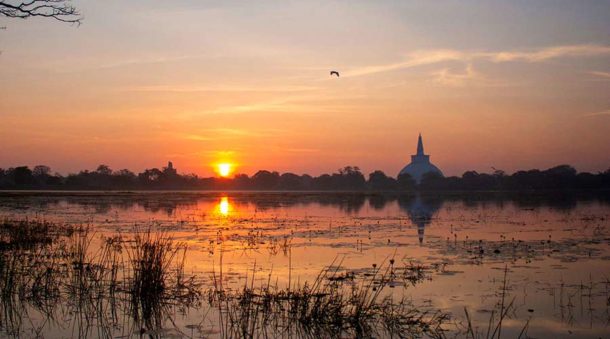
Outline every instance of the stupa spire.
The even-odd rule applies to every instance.
[[[415,153],[419,156],[424,155],[423,143],[421,133],[420,133],[418,138],[417,153]]]

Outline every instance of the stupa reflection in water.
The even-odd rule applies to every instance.
[[[430,224],[435,213],[441,208],[443,201],[436,197],[425,196],[423,197],[419,194],[414,197],[400,197],[398,200],[399,207],[406,212],[413,224],[417,226],[417,230],[419,242],[422,245],[424,238],[425,227]]]

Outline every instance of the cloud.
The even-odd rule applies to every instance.
[[[214,128],[210,129],[205,129],[195,133],[180,135],[182,138],[190,140],[199,141],[206,141],[224,139],[236,137],[267,137],[276,135],[280,135],[283,131],[278,129],[250,130],[239,129],[229,128]]]
[[[161,86],[137,86],[121,88],[122,91],[145,92],[170,92],[181,93],[204,92],[297,92],[318,90],[320,87],[306,86],[293,86],[271,87],[257,86],[259,87],[229,86],[193,86],[189,85],[185,86],[169,86],[163,85]]]
[[[610,109],[607,110],[596,112],[584,114],[583,116],[587,117],[600,116],[610,116]]]
[[[465,54],[455,50],[432,50],[428,51],[419,51],[409,54],[406,60],[401,62],[383,65],[367,66],[342,73],[342,77],[350,77],[366,75],[389,71],[403,69],[449,61],[461,61],[465,59]]]
[[[285,111],[289,110],[288,99],[280,99],[263,102],[257,102],[249,104],[239,105],[235,105],[225,106],[205,111],[204,114],[230,114],[243,113],[264,111],[265,112],[270,112]]]
[[[340,103],[336,104],[320,102],[320,100],[324,98],[323,94],[305,95],[296,95],[283,96],[270,100],[234,105],[222,106],[202,111],[191,113],[194,115],[233,114],[239,114],[255,112],[269,112],[292,113],[303,113],[310,114],[333,113],[346,112],[355,107],[352,105]],[[334,101],[341,99],[346,100],[346,98],[332,97]]]
[[[545,61],[558,58],[571,57],[588,57],[610,55],[610,46],[590,44],[577,45],[555,46],[526,51],[494,51],[490,52],[482,51],[462,51],[449,49],[429,50],[422,50],[409,53],[403,61],[399,62],[382,65],[366,66],[349,70],[343,73],[342,76],[347,77],[351,77],[367,75],[396,70],[406,69],[420,66],[429,65],[452,61],[466,62],[470,63],[476,60],[483,60],[496,63],[511,62],[528,62],[532,63]]]
[[[205,136],[197,134],[187,134],[182,136],[184,137],[184,138],[189,140],[202,141],[207,141],[213,140],[217,139],[209,136]]]
[[[523,52],[507,51],[491,53],[482,53],[481,56],[495,62],[512,62],[516,61],[533,62],[540,62],[552,59],[566,57],[589,57],[603,55],[610,55],[610,46],[590,44],[585,44],[583,45],[573,45],[549,47],[532,51]]]
[[[93,68],[100,69],[105,69],[121,67],[144,64],[152,64],[173,62],[180,61],[210,57],[209,55],[201,54],[194,55],[176,55],[154,56],[144,56],[136,58],[124,59],[106,63],[100,63]]]
[[[473,69],[472,64],[468,64],[464,72],[463,73],[455,72],[448,68],[444,68],[439,70],[432,73],[433,81],[439,84],[444,86],[457,87],[462,87],[471,82],[478,80],[483,80],[482,75]]]
[[[442,86],[454,87],[477,86],[493,87],[504,86],[509,86],[512,84],[504,80],[500,80],[490,79],[483,74],[475,70],[472,64],[469,62],[463,72],[455,71],[450,68],[443,68],[431,73],[432,78],[432,82]]]
[[[316,153],[320,152],[320,149],[314,148],[285,148],[280,150],[284,151],[282,152],[299,153]]]
[[[594,71],[592,71],[588,73],[597,77],[596,81],[597,80],[610,80],[610,72]]]

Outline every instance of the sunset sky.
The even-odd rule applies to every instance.
[[[366,174],[377,168],[394,177],[415,152],[418,132],[422,132],[426,154],[447,175],[460,175],[466,170],[490,172],[492,166],[510,172],[518,169],[545,168],[568,162],[581,171],[602,171],[610,168],[610,1],[427,1],[152,1],[73,1],[84,17],[81,27],[44,19],[0,19],[0,77],[0,167],[45,164],[62,174],[96,168],[101,162],[115,169],[128,168],[135,171],[164,166],[170,159],[179,172],[213,176],[212,163],[236,162],[238,172],[252,174],[261,169],[319,175],[347,165],[359,165]],[[341,72],[340,78],[328,76],[331,69]]]

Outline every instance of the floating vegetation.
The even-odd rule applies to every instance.
[[[0,250],[15,249],[31,249],[37,246],[50,244],[56,239],[61,236],[69,236],[76,230],[73,226],[48,222],[43,220],[31,220],[27,219],[21,220],[5,219],[0,222]]]

